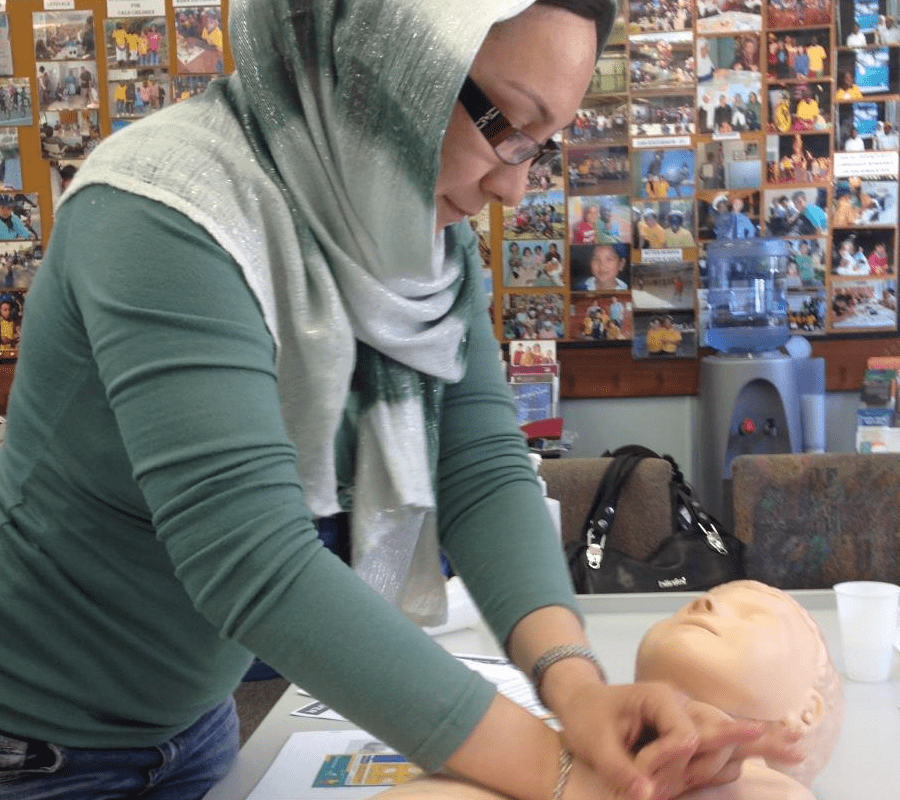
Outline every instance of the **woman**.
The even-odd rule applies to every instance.
[[[55,216],[54,235],[32,289],[0,466],[0,591],[4,654],[0,668],[0,728],[6,753],[2,798],[197,798],[227,769],[237,743],[231,692],[255,654],[323,701],[430,770],[442,767],[520,800],[670,797],[689,785],[732,779],[749,749],[763,747],[761,724],[735,722],[660,685],[608,687],[586,643],[557,541],[517,426],[483,304],[476,236],[464,218],[492,200],[520,201],[530,161],[575,113],[614,15],[606,0],[565,8],[516,2],[318,2],[240,0],[230,10],[237,74],[105,141],[82,166]],[[411,621],[437,622],[445,611],[437,538],[511,657],[534,676],[542,697],[559,718],[565,738],[505,698],[431,642]],[[319,545],[313,520],[339,511],[352,503],[353,571]],[[636,760],[629,752],[645,727],[659,733]],[[486,136],[499,130],[506,144],[496,149]],[[500,118],[493,102],[528,138]]]

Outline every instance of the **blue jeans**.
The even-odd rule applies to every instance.
[[[239,748],[238,721],[233,699],[208,712],[183,732],[157,746],[129,749],[87,750],[19,740],[0,733],[0,800],[123,800],[128,797],[143,800],[199,800],[228,770]]]

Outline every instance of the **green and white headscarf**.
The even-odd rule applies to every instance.
[[[438,559],[434,482],[442,386],[464,375],[467,331],[473,313],[484,313],[477,248],[468,222],[449,227],[436,239],[434,193],[444,132],[463,80],[491,24],[522,11],[532,0],[233,0],[230,7],[231,42],[237,73],[214,83],[201,97],[157,113],[105,140],[80,170],[66,197],[88,184],[103,183],[159,201],[188,215],[235,258],[258,301],[277,347],[277,368],[283,416],[299,454],[298,470],[310,509],[319,517],[338,512],[334,443],[352,383],[362,387],[352,519],[354,569],[370,584],[415,620],[431,625],[444,619],[446,604]]]

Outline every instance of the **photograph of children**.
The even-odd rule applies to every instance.
[[[857,177],[841,179],[835,183],[833,194],[832,225],[836,228],[895,225],[898,218],[898,184],[896,180],[868,180]]]
[[[835,148],[843,152],[886,151],[897,151],[900,147],[897,130],[898,104],[897,100],[880,100],[837,104],[835,108],[836,119],[835,132]]]
[[[703,84],[698,90],[698,116],[700,132],[726,136],[747,131],[757,131],[761,129],[762,113],[760,78],[758,74],[750,73],[740,73],[728,83]]]
[[[632,356],[637,359],[650,358],[694,358],[697,354],[697,344],[696,321],[693,311],[677,311],[670,313],[654,311],[634,311],[634,332],[632,348]]]
[[[632,301],[637,309],[694,309],[694,264],[684,262],[664,263],[636,263],[632,265]]]
[[[595,196],[569,196],[568,201],[568,217],[570,224],[570,242],[574,244],[585,244],[627,242],[631,240],[631,210],[629,197],[621,195],[597,195]]]
[[[696,132],[696,117],[694,97],[690,95],[665,94],[656,96],[632,97],[630,109],[630,133],[632,137],[672,136],[692,134]]]
[[[35,57],[36,61],[96,59],[93,11],[74,11],[33,12],[32,17],[32,25]]]
[[[572,339],[583,341],[610,341],[615,342],[629,340],[633,335],[633,314],[632,305],[627,296],[590,294],[573,296],[570,311],[568,336]]]
[[[30,82],[27,78],[0,78],[0,126],[27,126],[33,124],[33,117]]]
[[[180,7],[176,9],[175,18],[177,49],[177,73],[223,73],[224,34],[222,26],[221,8],[217,6],[203,6],[201,7]]]
[[[112,117],[141,117],[165,107],[170,95],[168,70],[161,68],[143,68],[139,69],[110,70],[108,77],[110,112]]]
[[[785,286],[790,290],[813,287],[819,287],[824,284],[826,272],[827,240],[822,237],[816,238],[792,239],[788,240],[790,251]]]
[[[691,30],[693,23],[693,3],[688,0],[629,0],[629,17],[628,34],[634,34],[652,31],[678,31]]]
[[[624,142],[628,136],[628,96],[602,96],[585,98],[582,106],[576,113],[573,123],[565,129],[565,139],[571,145],[583,145],[610,142]]]
[[[827,190],[823,187],[780,191],[766,191],[764,195],[765,209],[765,232],[766,236],[807,237],[828,233],[828,218],[825,210],[827,201]]]
[[[642,198],[659,199],[685,197],[693,196],[695,180],[695,151],[686,149],[656,149],[639,151],[633,154],[633,175],[634,179],[633,194]]]
[[[621,94],[627,92],[628,76],[628,61],[624,48],[612,48],[608,47],[597,60],[591,80],[586,94],[590,96],[595,95]]]
[[[57,160],[61,158],[84,158],[100,143],[101,137],[98,111],[85,109],[68,109],[57,111],[41,111],[39,128],[42,158]]]
[[[734,31],[759,31],[762,27],[761,11],[762,7],[762,0],[696,0],[697,31],[701,33],[729,32]]]
[[[54,61],[37,64],[37,75],[39,91],[39,107],[44,110],[55,110],[67,108],[99,108],[99,98],[96,91],[97,82],[97,64],[93,61]]]
[[[766,57],[766,72],[769,80],[807,80],[830,76],[831,72],[830,47],[831,33],[829,28],[802,31],[782,32],[769,32],[767,36]]]
[[[789,326],[791,331],[805,335],[820,335],[824,333],[825,329],[827,310],[826,294],[824,289],[810,292],[789,292],[787,296],[788,318]]]
[[[767,7],[767,23],[769,28],[792,28],[830,24],[833,20],[834,10],[833,0],[768,0]]]
[[[0,355],[7,357],[13,357],[17,355],[20,341],[21,328],[24,312],[26,290],[18,289],[5,289],[0,296]]]
[[[648,201],[634,208],[634,246],[639,249],[651,250],[677,248],[692,248],[697,246],[693,233],[694,227],[694,208],[692,200],[674,199],[672,200]]]
[[[503,339],[510,340],[558,339],[565,337],[564,297],[560,293],[536,293],[526,294],[504,293],[502,299],[502,323]]]
[[[512,241],[503,241],[503,286],[514,287],[532,286],[541,287],[564,287],[565,270],[564,247],[562,240]]]
[[[0,285],[5,289],[25,289],[29,288],[42,260],[43,252],[40,240],[16,240],[12,241],[0,242]]]
[[[621,291],[629,289],[630,261],[629,245],[620,243],[586,245],[571,245],[569,253],[571,262],[570,269],[571,289],[579,291]]]
[[[567,172],[569,191],[577,194],[593,193],[616,194],[629,191],[629,163],[627,146],[610,146],[612,147],[573,148],[568,151],[568,168]]]
[[[753,238],[759,235],[760,207],[760,192],[721,192],[712,197],[705,196],[698,199],[698,235],[701,240],[724,239],[740,239]]]
[[[167,66],[169,62],[169,41],[165,16],[140,16],[136,17],[110,18],[103,20],[108,68],[120,68],[143,66],[155,67],[160,65]]]
[[[844,277],[884,277],[894,274],[895,238],[893,229],[870,229],[857,231],[853,229],[834,229],[832,237],[832,259],[831,270],[832,274]]]
[[[39,239],[41,234],[41,220],[37,193],[27,194],[19,192],[0,192],[0,241]]]
[[[831,285],[830,294],[830,328],[835,330],[856,329],[895,329],[897,325],[897,313],[896,280],[834,280]]]
[[[695,67],[693,35],[690,31],[678,32],[642,34],[630,36],[629,64],[630,84],[632,92],[641,92],[651,89],[676,88],[691,86],[695,83]]]
[[[510,355],[509,359],[510,365],[514,367],[521,366],[527,367],[557,365],[556,342],[552,340],[545,341],[510,341],[508,349]]]
[[[19,190],[23,189],[22,176],[22,170],[18,130],[14,128],[0,128],[0,190],[13,189]]]
[[[172,88],[172,99],[173,103],[181,102],[203,92],[215,75],[177,75],[171,80]]]
[[[757,140],[720,139],[707,142],[700,142],[697,149],[698,171],[698,188],[703,190],[746,189],[758,188],[762,181],[762,163],[760,153],[760,144]]]
[[[840,50],[837,56],[837,86],[834,97],[837,102],[853,101],[880,95],[896,95],[900,89],[900,48],[882,46],[863,49]]]
[[[565,239],[565,194],[557,189],[546,192],[526,193],[521,203],[516,207],[503,206],[503,237],[507,239]]]
[[[767,89],[768,107],[768,128],[770,132],[786,133],[794,131],[820,131],[830,129],[832,121],[831,114],[831,84],[824,83],[778,84],[770,84]]]
[[[796,134],[792,136],[766,136],[766,173],[768,183],[776,184],[787,183],[818,183],[828,179],[832,161],[830,136],[826,134],[814,134],[804,135]]]

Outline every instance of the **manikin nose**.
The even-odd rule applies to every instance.
[[[717,608],[717,604],[711,595],[707,593],[696,599],[690,604],[691,611],[695,613],[714,613]]]

